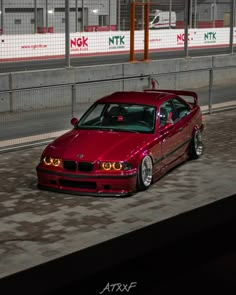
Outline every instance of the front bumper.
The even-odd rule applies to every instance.
[[[84,195],[110,196],[123,196],[128,195],[136,191],[136,186],[137,174],[136,170],[128,171],[123,171],[119,174],[95,173],[69,173],[64,171],[60,171],[51,169],[47,169],[41,165],[36,168],[38,179],[38,187],[41,189],[49,190],[68,193]]]

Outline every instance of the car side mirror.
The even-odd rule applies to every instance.
[[[78,119],[76,118],[72,118],[71,121],[71,123],[75,128],[78,122]]]

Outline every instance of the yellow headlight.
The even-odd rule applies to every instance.
[[[62,160],[56,158],[52,159],[52,164],[57,167],[60,166],[61,162],[61,161]]]
[[[47,165],[51,165],[51,158],[49,157],[44,157],[43,160],[44,164]]]
[[[102,162],[101,165],[101,169],[108,171],[113,170],[119,171],[123,169],[123,165],[122,162]]]
[[[122,168],[122,163],[118,162],[114,162],[112,165],[112,168],[115,170],[121,170]]]
[[[105,170],[111,170],[112,166],[113,165],[109,162],[103,162],[102,164],[102,168]]]
[[[49,157],[48,156],[43,158],[43,163],[48,166],[49,166],[51,165],[56,167],[60,166],[62,161],[61,160],[61,159]]]

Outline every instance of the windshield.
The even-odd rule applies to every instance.
[[[151,14],[153,15],[149,15],[149,23],[158,23],[160,18],[158,14],[156,17],[156,14]]]
[[[97,103],[92,106],[83,116],[78,123],[77,128],[82,129],[108,130],[117,131],[135,132],[150,133],[154,133],[155,123],[155,118],[156,110],[154,106],[133,104],[113,103]]]
[[[149,23],[153,22],[153,21],[155,17],[155,15],[150,15],[149,18]]]

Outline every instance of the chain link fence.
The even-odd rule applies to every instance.
[[[0,0],[0,37],[1,41],[0,52],[0,62],[13,62],[27,60],[66,58],[67,62],[71,58],[123,53],[128,53],[130,49],[130,23],[131,19],[130,10],[131,1],[127,0],[19,0],[9,1],[5,0]],[[235,0],[191,0],[187,1],[177,0],[154,0],[150,1],[139,0],[135,2],[135,50],[141,53],[144,49],[144,39],[143,34],[145,22],[144,9],[145,4],[149,2],[149,17],[148,21],[149,31],[149,51],[183,50],[186,45],[189,49],[196,48],[202,49],[212,47],[231,47],[231,52],[236,41],[235,16]]]

